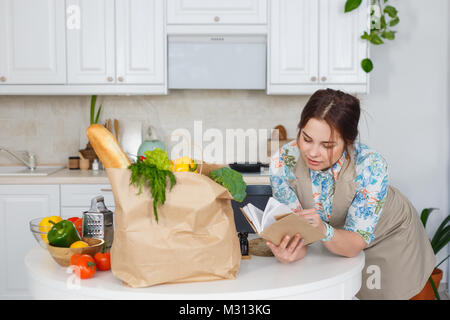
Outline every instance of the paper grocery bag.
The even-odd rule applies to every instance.
[[[158,208],[158,223],[155,219],[150,191],[145,187],[139,196],[138,189],[130,184],[131,171],[127,169],[107,168],[107,173],[111,184],[115,202],[114,225],[114,238],[111,250],[111,268],[113,275],[132,287],[145,287],[165,283],[203,281],[223,279],[234,279],[239,269],[241,257],[240,245],[236,230],[231,202],[232,197],[228,190],[205,175],[191,172],[175,172],[176,184],[171,191],[167,186],[165,203]],[[204,163],[202,172],[209,172],[208,166]]]

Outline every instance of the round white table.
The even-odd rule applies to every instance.
[[[247,260],[242,260],[239,272],[235,280],[225,280],[177,284],[168,284],[158,285],[146,288],[130,288],[123,285],[121,280],[115,278],[111,271],[97,271],[93,278],[81,280],[71,273],[71,269],[59,266],[45,249],[37,247],[28,252],[25,258],[25,262],[31,294],[36,299],[121,299],[210,300],[219,299],[223,300],[274,299],[352,299],[361,287],[361,275],[365,262],[364,252],[353,258],[348,258],[337,256],[329,252],[319,241],[310,245],[305,259],[289,264],[282,264],[273,257],[263,257],[253,256]]]

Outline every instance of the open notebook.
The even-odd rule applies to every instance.
[[[259,234],[259,236],[274,243],[275,245],[279,245],[284,236],[288,234],[291,238],[298,233],[305,240],[305,244],[312,243],[325,237],[325,235],[317,229],[309,224],[307,220],[293,213],[291,209],[286,205],[279,202],[275,198],[271,197],[268,201],[264,210],[264,212],[250,203],[240,209],[255,232]]]

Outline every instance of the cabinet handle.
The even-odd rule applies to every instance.
[[[220,21],[220,17],[219,16],[215,16],[214,19],[215,22],[219,22]]]
[[[104,192],[112,192],[112,189],[102,189],[99,191]]]
[[[321,79],[322,83],[323,82],[327,81],[327,77],[323,76]]]
[[[107,81],[112,82],[113,81],[113,77],[109,77],[108,76]]]
[[[1,78],[0,76],[0,81],[2,82],[6,82],[6,77],[2,76]]]
[[[118,80],[121,82],[125,81],[124,80],[124,78],[120,76],[119,75]]]
[[[314,82],[318,81],[317,80],[317,77],[313,76],[312,78],[311,76],[311,81]]]

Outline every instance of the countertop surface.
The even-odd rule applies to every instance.
[[[357,256],[353,258],[340,257],[329,252],[319,241],[309,246],[306,258],[290,264],[282,264],[273,257],[265,257],[251,256],[251,259],[241,261],[240,269],[235,280],[223,280],[203,282],[172,284],[163,284],[145,288],[133,288],[127,287],[109,271],[99,271],[90,279],[77,281],[68,269],[55,263],[48,252],[41,247],[37,247],[28,252],[25,258],[25,263],[33,296],[37,299],[188,299],[274,299],[278,298],[311,299],[351,299],[359,290],[361,286],[361,274],[365,261],[365,256],[363,251]]]
[[[0,176],[0,184],[109,184],[109,180],[107,176],[106,171],[102,170],[96,171],[89,170],[85,171],[81,170],[71,170],[67,168],[64,168],[56,172],[45,176]],[[258,173],[243,173],[244,181],[249,185],[266,185],[270,184],[268,168],[264,172]]]

